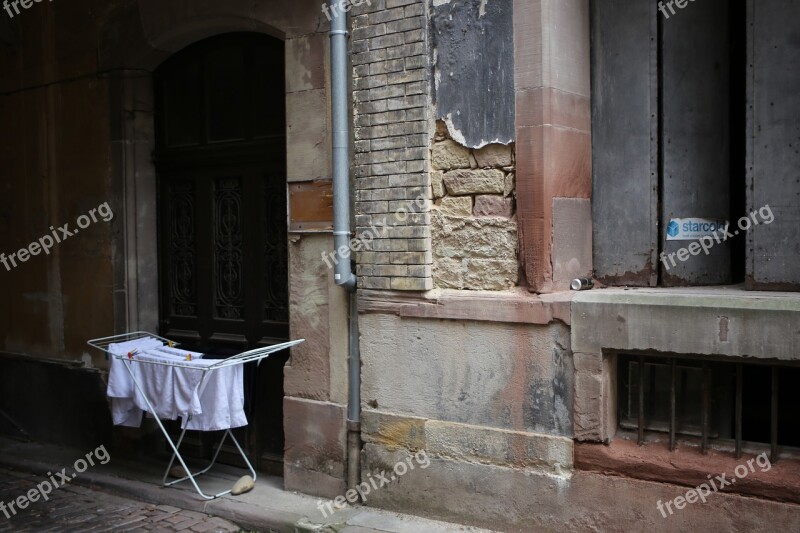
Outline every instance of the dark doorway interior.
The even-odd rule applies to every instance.
[[[155,73],[156,123],[156,167],[158,176],[159,210],[160,333],[188,347],[220,358],[254,347],[274,344],[288,339],[288,267],[286,222],[285,161],[284,44],[276,38],[254,33],[233,33],[210,38],[189,46],[166,61]],[[248,365],[245,370],[246,410],[250,424],[244,435],[249,454],[262,470],[280,472],[284,442],[282,417],[283,371],[289,353],[278,353],[258,365]],[[214,438],[197,435],[188,445],[197,447],[195,453],[206,455]]]

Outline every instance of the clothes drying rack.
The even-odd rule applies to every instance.
[[[201,489],[196,479],[210,470],[214,465],[225,441],[229,436],[250,471],[254,481],[258,478],[255,470],[232,432],[233,427],[227,429],[219,443],[210,464],[202,470],[192,473],[179,451],[188,427],[192,414],[188,414],[177,442],[173,440],[158,416],[152,402],[137,379],[132,364],[149,364],[187,368],[203,373],[195,391],[202,390],[202,385],[211,373],[219,369],[252,362],[259,362],[271,354],[302,343],[306,339],[301,339],[246,351],[219,361],[212,365],[205,366],[193,365],[190,360],[162,361],[136,359],[135,354],[114,354],[109,349],[110,344],[153,338],[159,340],[169,347],[179,346],[179,343],[145,331],[133,332],[94,339],[87,341],[89,345],[105,352],[108,356],[122,361],[137,389],[146,403],[148,412],[152,414],[172,450],[173,454],[165,471],[161,484],[166,487],[189,480],[199,495],[206,500],[212,500],[231,493],[231,489],[212,495],[205,494]],[[171,470],[176,458],[187,475],[172,481],[166,481]]]

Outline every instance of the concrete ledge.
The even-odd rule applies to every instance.
[[[570,292],[562,292],[539,296],[532,294],[521,287],[510,291],[484,291],[434,290],[419,294],[412,294],[393,291],[383,291],[367,290],[359,291],[359,313],[372,313],[391,314],[403,317],[429,318],[546,325],[556,320],[570,325],[570,302],[574,293]]]
[[[719,355],[795,360],[800,358],[800,293],[751,292],[738,288],[722,287],[717,288],[645,289],[605,289],[580,292],[572,299],[572,348],[574,352],[599,354],[604,349],[627,350],[650,350],[675,353]]]
[[[365,442],[380,445],[389,450],[399,450],[406,449],[411,451],[426,450],[427,455],[446,458],[467,463],[481,463],[520,468],[558,475],[568,475],[573,465],[573,442],[570,438],[488,427],[402,416],[365,409],[362,422],[362,437]]]

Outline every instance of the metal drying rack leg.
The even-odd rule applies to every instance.
[[[173,456],[171,460],[163,481],[165,486],[170,486],[187,479],[190,480],[196,491],[201,497],[207,500],[212,500],[230,493],[231,489],[219,493],[215,495],[210,496],[204,493],[200,488],[195,478],[209,470],[215,462],[226,437],[230,436],[243,459],[252,473],[254,481],[256,478],[256,473],[251,464],[244,451],[235,438],[230,429],[228,429],[223,437],[211,463],[208,467],[200,472],[193,474],[184,460],[179,451],[179,446],[186,432],[185,427],[183,430],[176,446],[165,427],[158,416],[149,399],[140,385],[131,367],[132,361],[124,361],[125,365],[130,375],[135,386],[142,396],[148,408],[148,411],[152,414],[173,452]],[[187,475],[181,479],[166,483],[166,476],[174,463],[176,457]]]
[[[190,479],[190,475],[194,477],[199,477],[211,469],[216,462],[226,438],[229,436],[235,445],[252,475],[254,482],[257,478],[257,475],[249,460],[230,429],[227,429],[224,434],[218,445],[210,464],[202,470],[192,473],[185,469],[187,476],[168,482],[167,479],[177,456],[174,452],[166,469],[162,482],[163,486],[171,486],[184,481]],[[179,449],[187,430],[184,427],[175,446],[176,449]],[[229,490],[214,496],[218,497],[232,492]]]

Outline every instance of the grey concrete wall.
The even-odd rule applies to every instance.
[[[360,316],[362,368],[362,406],[397,414],[490,427],[565,436],[572,435],[572,360],[569,345],[569,329],[562,324],[539,326],[461,321],[410,319],[375,314]]]

